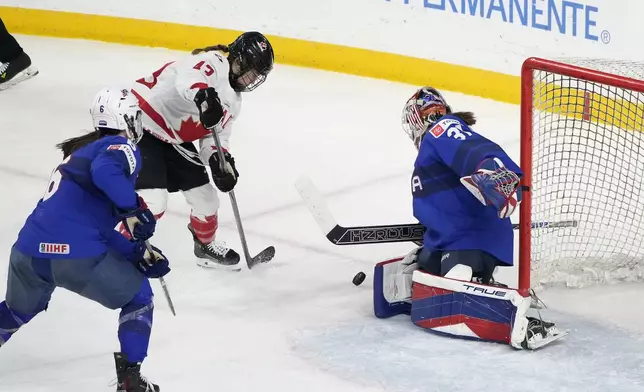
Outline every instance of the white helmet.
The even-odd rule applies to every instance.
[[[141,120],[142,113],[139,106],[137,98],[130,92],[125,89],[107,88],[100,91],[96,96],[90,112],[93,118],[94,127],[97,131],[103,129],[108,129],[118,131],[125,131],[128,139],[137,144],[143,136],[143,130]]]

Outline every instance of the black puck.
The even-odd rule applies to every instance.
[[[366,275],[365,273],[361,271],[362,272],[358,272],[354,277],[352,281],[355,286],[358,286],[363,283],[366,277]]]

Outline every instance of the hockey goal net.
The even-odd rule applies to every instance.
[[[521,203],[519,241],[519,289],[560,284],[577,287],[599,283],[643,280],[644,273],[644,64],[588,59],[570,59],[560,63],[531,57],[524,62],[522,74],[521,131],[521,166],[525,173],[523,185],[529,187]]]

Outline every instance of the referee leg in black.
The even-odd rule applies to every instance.
[[[9,62],[19,57],[23,52],[23,50],[16,40],[8,31],[1,18],[0,19],[0,63]]]

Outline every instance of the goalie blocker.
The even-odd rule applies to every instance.
[[[456,265],[443,277],[431,274],[419,269],[416,260],[417,248],[405,257],[382,262],[376,265],[374,273],[374,312],[377,318],[387,318],[402,314],[411,315],[412,322],[418,326],[438,334],[467,339],[496,342],[508,344],[517,349],[538,349],[568,334],[558,330],[553,323],[543,322],[538,314],[534,317],[528,316],[534,298],[515,289],[472,282],[472,268],[465,265]]]

